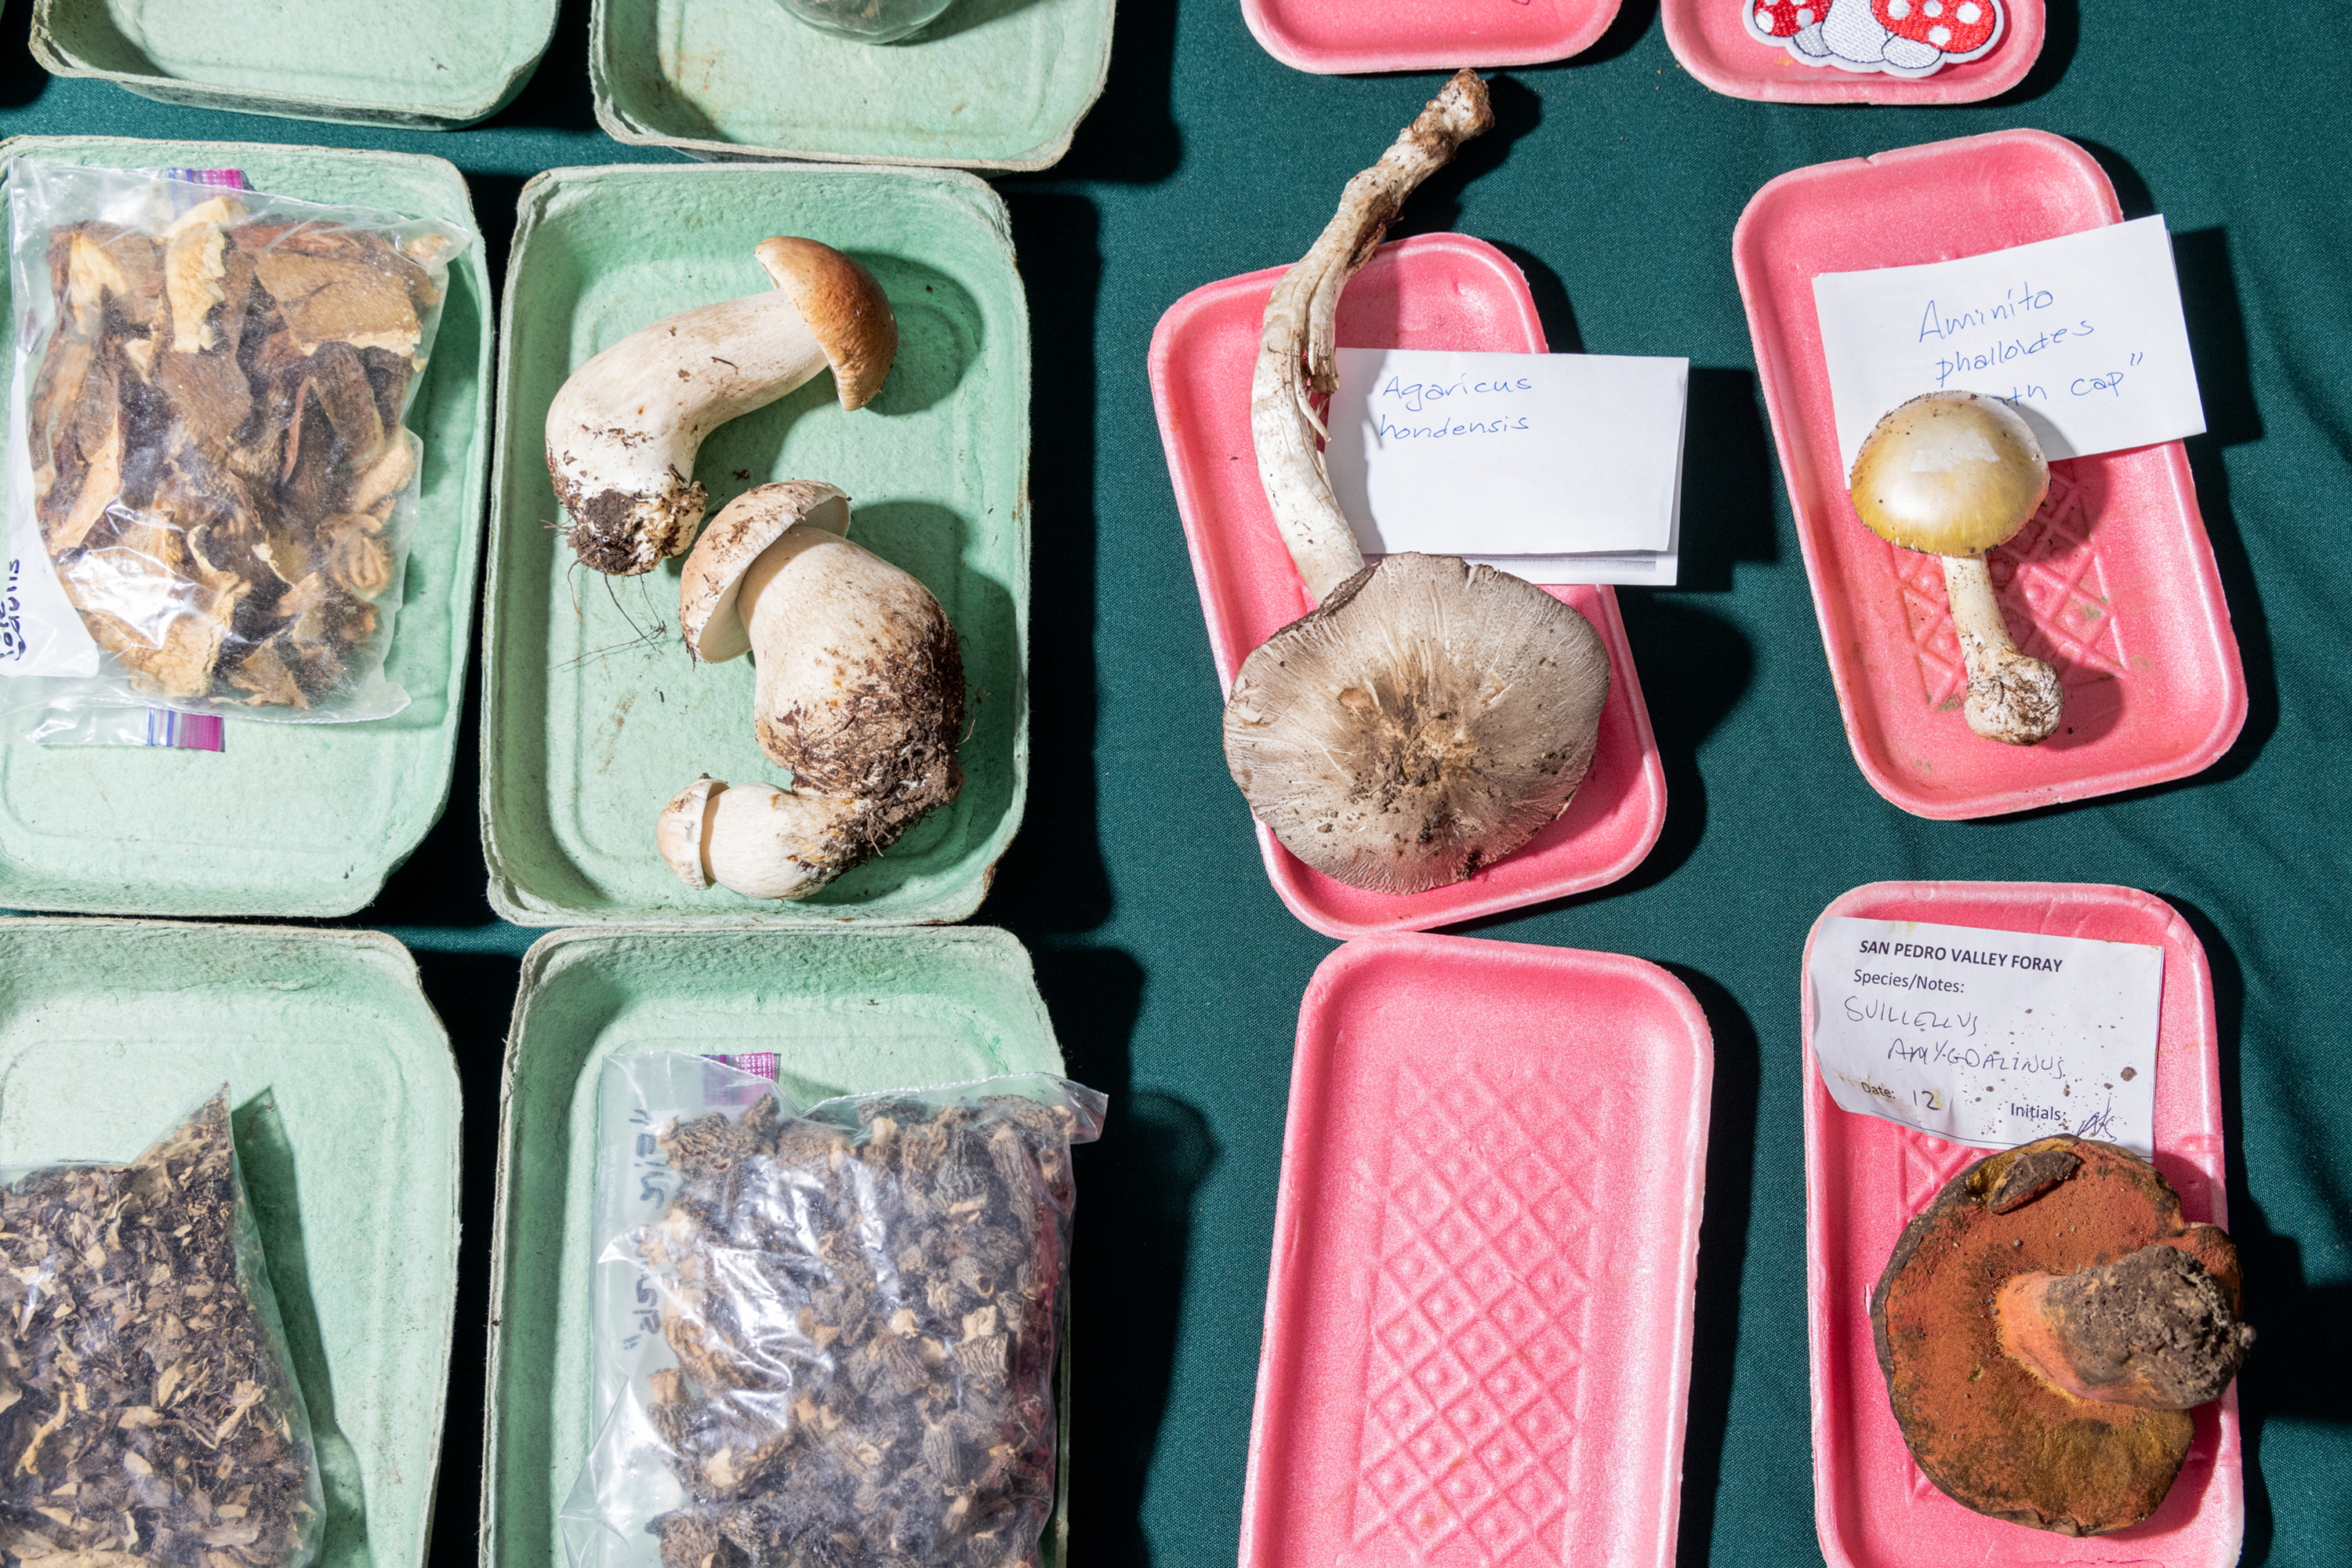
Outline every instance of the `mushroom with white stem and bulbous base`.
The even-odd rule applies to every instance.
[[[2061,717],[2062,695],[2056,672],[2049,664],[2017,651],[1994,594],[1985,553],[2007,542],[2039,510],[2049,487],[2049,471],[2038,443],[2022,417],[1999,399],[1961,391],[1913,397],[1885,416],[1864,442],[1850,476],[1851,498],[1857,515],[1872,531],[1897,546],[1938,555],[1969,679],[1964,717],[1974,734],[2010,744],[2032,745],[2053,734]]]
[[[546,423],[547,459],[556,497],[571,521],[565,535],[583,563],[611,575],[637,574],[688,549],[707,506],[707,490],[691,478],[701,442],[718,426],[779,400],[831,366],[844,410],[862,408],[880,389],[896,354],[897,329],[889,303],[871,273],[856,260],[814,240],[779,237],[761,241],[753,254],[775,284],[770,292],[699,307],[655,322],[598,353],[569,376],[550,405]]]
[[[956,633],[935,597],[917,578],[848,541],[849,499],[829,483],[789,480],[758,487],[730,501],[697,542],[681,576],[681,619],[688,647],[706,664],[755,654],[754,734],[767,758],[793,773],[793,790],[698,779],[663,809],[656,837],[665,858],[691,888],[721,884],[751,899],[802,898],[888,847],[921,816],[956,798],[963,780],[956,752],[964,726],[964,679]]]
[[[1530,583],[1457,559],[1400,552],[1368,567],[1324,473],[1314,399],[1336,391],[1335,310],[1347,281],[1370,259],[1409,193],[1494,121],[1483,82],[1467,68],[1456,74],[1376,163],[1347,184],[1339,211],[1306,257],[1277,284],[1266,310],[1252,391],[1252,426],[1264,489],[1284,540],[1317,610],[1273,635],[1244,662],[1226,706],[1223,730],[1230,771],[1258,817],[1299,860],[1354,888],[1412,894],[1460,881],[1517,848],[1561,814],[1592,762],[1610,677],[1607,652],[1585,618]]]

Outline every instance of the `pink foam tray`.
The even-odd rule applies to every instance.
[[[2060,731],[2036,747],[2011,747],[1973,736],[1960,714],[1967,680],[1936,556],[1891,546],[1860,523],[1848,499],[1811,283],[1816,274],[1917,264],[1983,254],[2122,221],[2111,183],[2082,147],[2046,132],[2017,129],[1801,169],[1767,184],[1749,203],[1734,234],[1735,266],[1844,728],[1857,763],[1879,794],[1905,810],[1931,818],[1972,818],[2039,807],[2179,779],[2210,767],[2239,735],[2248,705],[2240,654],[2181,442],[2053,462],[2050,496],[2041,512],[1990,559],[1995,587],[2020,647],[2058,668],[2065,701]]]
[[[2196,1412],[2193,1443],[2183,1468],[2158,1513],[2139,1527],[2077,1540],[1989,1519],[1943,1496],[1913,1462],[1892,1412],[1873,1341],[1868,1299],[1905,1225],[1954,1176],[1990,1152],[1838,1108],[1822,1081],[1813,1051],[1814,1017],[1809,998],[1802,1008],[1812,1436],[1817,1534],[1830,1568],[1948,1568],[1958,1563],[1991,1565],[2098,1564],[2109,1568],[2226,1568],[2238,1561],[2244,1521],[2237,1387]],[[2227,1226],[2224,1158],[2214,998],[2205,952],[2190,927],[2168,903],[2135,889],[2085,884],[1904,881],[1864,885],[1832,901],[1822,917],[1910,921],[2155,945],[2164,950],[2154,1112],[2155,1163],[2180,1194],[2186,1218]],[[1810,972],[1811,937],[1799,978]]]
[[[1742,12],[1754,0],[1661,0],[1662,21],[1669,47],[1685,68],[1706,87],[1729,96],[1764,101],[1814,104],[1853,102],[1922,105],[1973,103],[2003,92],[2021,82],[2042,52],[2047,31],[2045,0],[2005,0],[2009,18],[2003,36],[1978,60],[1947,65],[1926,78],[1908,79],[1879,73],[1860,73],[1800,63],[1783,47],[1759,42],[1748,33]]]
[[[1691,993],[1661,968],[1628,956],[1460,938],[1399,933],[1348,942],[1320,964],[1301,1003],[1243,1515],[1240,1568],[1394,1568],[1432,1563],[1664,1568],[1675,1557],[1712,1068],[1712,1035]]]
[[[1620,0],[1241,0],[1244,20],[1261,44],[1278,60],[1301,70],[1323,74],[1409,71],[1534,65],[1564,59],[1591,47],[1604,33],[1619,11]]]
[[[1183,522],[1222,691],[1229,691],[1242,663],[1267,637],[1314,608],[1280,537],[1259,481],[1248,415],[1249,391],[1265,304],[1284,268],[1213,282],[1181,298],[1160,319],[1150,352],[1149,374],[1180,515]],[[1311,928],[1338,938],[1454,923],[1600,887],[1626,876],[1650,851],[1664,824],[1665,779],[1613,589],[1607,586],[1552,586],[1546,590],[1584,615],[1604,641],[1612,670],[1593,767],[1564,814],[1521,849],[1454,886],[1403,897],[1358,890],[1312,869],[1285,850],[1261,822],[1255,827],[1268,875],[1286,907]],[[1422,236],[1383,247],[1341,295],[1335,330],[1339,346],[1547,353],[1546,340],[1523,273],[1495,247],[1463,235]]]

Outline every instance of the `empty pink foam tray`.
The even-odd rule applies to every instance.
[[[1248,416],[1249,392],[1265,306],[1284,268],[1276,268],[1213,283],[1182,297],[1160,319],[1150,348],[1149,378],[1222,687],[1228,692],[1243,660],[1270,635],[1313,609],[1263,496]],[[1566,812],[1517,853],[1450,887],[1405,897],[1360,891],[1311,869],[1283,848],[1261,822],[1255,828],[1269,877],[1286,905],[1311,928],[1338,938],[1451,924],[1592,889],[1623,878],[1646,856],[1663,828],[1666,805],[1664,773],[1613,589],[1607,586],[1553,586],[1547,590],[1584,615],[1601,637],[1612,663],[1612,686],[1601,720],[1596,763]],[[1547,353],[1546,340],[1523,273],[1495,247],[1465,236],[1442,233],[1385,245],[1342,294],[1335,331],[1340,346]]]
[[[1532,65],[1568,58],[1596,43],[1619,12],[1619,0],[1242,0],[1242,14],[1252,33],[1273,57],[1296,68],[1323,74],[1444,69]]]
[[[1708,88],[1729,96],[1764,101],[1814,104],[1853,102],[1923,105],[1973,103],[2003,92],[2021,82],[2041,53],[2048,28],[2044,0],[2004,0],[2008,15],[2003,36],[1978,60],[1947,65],[1926,78],[1907,79],[1879,73],[1859,73],[1801,63],[1782,47],[1759,42],[1748,33],[1743,15],[1757,0],[1662,0],[1661,16],[1668,45],[1685,69]]]
[[[1627,956],[1450,937],[1395,933],[1347,943],[1320,964],[1301,1004],[1241,1534],[1240,1568],[1395,1568],[1431,1563],[1664,1568],[1675,1556],[1712,1066],[1709,1027],[1688,989],[1658,967]]]
[[[1802,1008],[1812,1436],[1818,1537],[1830,1568],[1950,1568],[1954,1565],[2100,1564],[2115,1568],[2226,1568],[2238,1561],[2244,1521],[2237,1387],[2196,1412],[2193,1447],[2158,1513],[2138,1527],[2094,1539],[2073,1539],[1988,1519],[1943,1496],[1914,1464],[1893,1415],[1873,1342],[1868,1300],[1903,1227],[1952,1177],[1990,1152],[1839,1109],[1823,1085],[1813,1052],[1813,1016],[1809,997]],[[1873,883],[1841,895],[1823,916],[1921,921],[2157,945],[2164,949],[2154,1114],[2157,1166],[2180,1194],[2187,1219],[2227,1226],[2214,996],[2204,951],[2189,926],[2164,901],[2136,889],[2087,884],[1908,882]]]
[[[2181,442],[2055,462],[2042,511],[1990,558],[1995,587],[2020,647],[2058,668],[2065,700],[2061,730],[2036,747],[2011,747],[1973,736],[1960,714],[1967,680],[1936,557],[1887,544],[1861,524],[1848,500],[1811,284],[1816,274],[1917,264],[1988,253],[2121,221],[2113,186],[2087,152],[2057,135],[2019,129],[1797,170],[1765,185],[1750,202],[1734,234],[1735,265],[1844,727],[1858,764],[1878,793],[1905,810],[1932,818],[1978,818],[2179,779],[2210,766],[2238,736],[2248,708],[2240,655]]]

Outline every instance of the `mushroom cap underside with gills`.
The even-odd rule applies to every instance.
[[[1223,714],[1228,767],[1255,813],[1288,850],[1315,869],[1356,888],[1401,895],[1448,885],[1515,851],[1561,814],[1591,765],[1611,676],[1606,647],[1583,616],[1523,579],[1456,559],[1408,552],[1390,555],[1335,588],[1318,609],[1271,637],[1244,661]]]
[[[2158,1244],[2180,1248],[2217,1279],[2236,1305],[2240,1272],[2226,1233],[2184,1221],[2178,1195],[2154,1166],[2118,1146],[2060,1135],[1974,1163],[1906,1226],[1870,1300],[1874,1341],[1894,1412],[1914,1459],[1937,1488],[1967,1508],[2010,1522],[2069,1536],[2109,1533],[2147,1519],[2163,1501],[2189,1452],[2194,1424],[2190,1412],[2079,1397],[2054,1386],[2003,1348],[1996,1301],[2010,1280],[2039,1272],[2066,1277]]]

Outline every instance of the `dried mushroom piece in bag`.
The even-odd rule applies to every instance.
[[[0,1302],[9,1331],[0,1371],[0,1552],[12,1565],[103,1568],[304,1568],[316,1555],[322,1526],[321,1493],[308,1421],[235,1158],[225,1089],[130,1165],[57,1165],[23,1173],[0,1192]]]
[[[20,295],[37,305],[17,364],[23,458],[12,492],[12,541],[21,565],[37,544],[88,640],[105,655],[90,701],[163,702],[183,708],[310,721],[383,717],[407,700],[381,676],[405,557],[421,447],[403,421],[438,322],[449,260],[470,237],[442,224],[305,205],[247,190],[224,193],[152,175],[18,161],[10,167],[12,247]]]
[[[628,1417],[609,1426],[566,1516],[594,1509],[614,1546],[614,1527],[652,1533],[665,1568],[839,1568],[866,1563],[988,1567],[1034,1563],[1054,1507],[1056,1420],[1054,1388],[1074,1198],[1070,1147],[1098,1133],[1102,1097],[1055,1078],[1029,1077],[828,1101],[794,1119],[765,1096],[736,1120],[720,1111],[668,1122],[651,1135],[676,1184],[662,1217],[615,1240],[639,1258],[654,1307],[627,1388]],[[657,1464],[676,1481],[669,1500],[625,1521],[614,1494]],[[615,1559],[574,1551],[575,1568]]]

